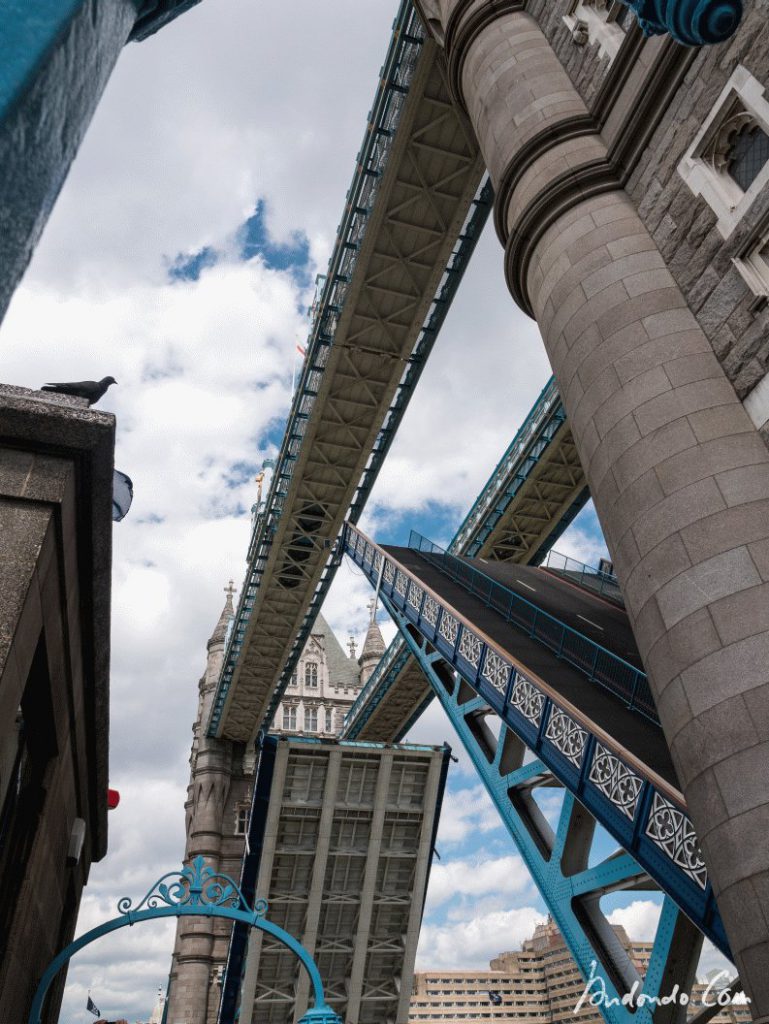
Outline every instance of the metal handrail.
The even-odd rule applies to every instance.
[[[551,549],[541,567],[552,569],[556,571],[572,574],[578,578],[572,579],[576,584],[601,594],[624,605],[624,601],[617,576]]]
[[[646,674],[623,659],[567,625],[462,559],[450,553],[412,529],[407,547],[418,551],[433,565],[501,615],[505,620],[522,629],[533,639],[544,644],[559,658],[569,663],[588,678],[621,699],[625,706],[640,713],[654,723],[660,724]]]

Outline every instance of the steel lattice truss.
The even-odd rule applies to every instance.
[[[479,185],[483,169],[470,128],[451,103],[443,67],[434,43],[421,44],[381,176],[349,279],[343,283],[343,306],[335,311],[333,336],[329,335],[306,402],[300,437],[293,446],[288,469],[276,471],[290,477],[251,561],[260,565],[244,590],[233,643],[215,704],[211,732],[246,742],[273,713],[295,658],[314,594],[335,565],[330,554],[365,473],[424,324]]]

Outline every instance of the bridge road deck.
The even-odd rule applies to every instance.
[[[640,714],[627,708],[620,700],[562,660],[546,647],[503,618],[500,614],[446,576],[413,548],[383,545],[383,549],[449,604],[562,696],[647,766],[677,789],[680,787],[664,736],[660,728]],[[586,615],[604,629],[602,645],[622,657],[632,633],[625,613],[603,602],[599,603],[569,585],[552,578],[552,584],[547,589],[548,612],[558,618],[575,614],[576,607],[584,607]],[[532,593],[521,587],[521,595],[535,604]],[[522,578],[521,566],[509,565],[508,569]],[[491,566],[475,562],[485,573]],[[636,650],[634,664],[641,664]],[[620,629],[622,615],[626,625]]]

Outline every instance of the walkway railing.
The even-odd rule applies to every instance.
[[[576,584],[600,594],[624,607],[624,601],[617,577],[612,574],[551,549],[541,566],[563,574]]]
[[[597,683],[616,696],[630,709],[659,724],[653,697],[645,674],[615,654],[573,629],[464,560],[447,552],[412,529],[408,546],[420,552],[428,562],[497,612],[507,621],[521,629],[585,675],[591,681]]]

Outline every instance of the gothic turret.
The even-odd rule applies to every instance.
[[[361,667],[361,683],[365,685],[385,651],[385,643],[376,620],[376,603],[373,599],[369,605],[370,611],[370,621],[358,663]]]

